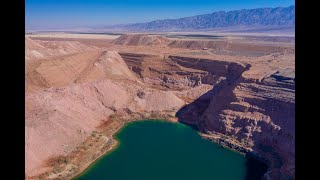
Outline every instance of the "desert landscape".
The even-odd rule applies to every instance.
[[[203,137],[250,155],[254,156],[268,165],[268,171],[263,177],[267,179],[281,179],[294,178],[295,164],[295,57],[294,36],[266,36],[262,34],[220,33],[219,35],[207,33],[201,36],[197,33],[156,33],[91,34],[47,32],[26,34],[25,41],[26,125],[25,144],[26,167],[25,171],[26,179],[70,179],[80,173],[91,163],[113,147],[116,143],[112,136],[126,122],[144,119],[167,119],[180,122],[196,128]]]
[[[67,1],[31,1],[26,1],[25,48],[25,180],[76,180],[133,179],[145,180],[179,179],[262,180],[295,179],[295,8],[294,1],[267,1],[262,4],[251,1],[208,1],[201,3],[194,1],[175,0],[172,4],[165,1]]]

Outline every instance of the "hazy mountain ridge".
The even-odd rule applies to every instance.
[[[177,30],[175,31],[184,30],[206,30],[231,28],[242,29],[251,29],[272,28],[276,27],[290,29],[294,30],[295,18],[295,6],[290,6],[288,7],[266,8],[248,9],[236,10],[227,12],[223,11],[215,12],[210,14],[206,14],[176,19],[157,20],[145,23],[137,23],[124,25],[110,26],[116,29],[121,29],[133,31],[168,31]]]

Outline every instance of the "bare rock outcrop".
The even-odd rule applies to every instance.
[[[295,149],[295,73],[293,67],[285,65],[287,61],[283,62],[287,57],[291,60],[294,49],[272,46],[259,50],[265,52],[277,52],[272,55],[242,60],[225,58],[221,59],[216,59],[157,54],[141,54],[129,52],[119,52],[93,48],[75,41],[45,41],[26,38],[26,153],[26,173],[28,177],[35,177],[40,174],[48,172],[48,159],[53,157],[66,156],[74,150],[102,125],[118,121],[118,125],[136,115],[140,118],[152,116],[144,116],[160,113],[174,115],[182,122],[190,125],[207,135],[218,133],[230,138],[245,148],[251,149],[253,154],[267,162],[270,168],[266,175],[273,179],[282,179],[294,177],[295,169]],[[193,42],[187,43],[177,41],[168,46],[177,46],[185,48],[202,48],[210,46],[218,51],[258,51],[260,47],[248,44],[240,46],[231,43],[215,42]],[[166,45],[167,41],[157,36],[137,35],[122,35],[112,43],[119,45],[148,46]],[[117,115],[126,120],[113,119]],[[268,68],[267,63],[278,63]]]
[[[221,133],[233,138],[245,147],[252,148],[254,153],[263,159],[269,166],[270,170],[267,175],[272,179],[285,179],[294,177],[295,171],[294,165],[295,161],[295,130],[295,99],[294,70],[290,69],[279,69],[279,70],[265,77],[259,82],[243,77],[241,70],[236,79],[227,75],[225,80],[229,83],[221,83],[217,85],[218,89],[214,88],[204,96],[189,104],[182,108],[178,113],[178,117],[180,117],[181,121],[196,127],[202,132],[207,133]],[[219,69],[210,68],[214,71]]]

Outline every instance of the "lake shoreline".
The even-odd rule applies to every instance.
[[[80,171],[80,172],[74,175],[71,179],[74,179],[81,176],[84,172],[85,173],[88,168],[90,168],[91,165],[95,162],[101,158],[102,158],[109,153],[116,149],[116,148],[119,144],[118,140],[117,142],[116,140],[113,136],[117,133],[123,128],[126,123],[124,123],[123,125],[122,123],[122,127],[121,125],[118,130],[115,131],[112,135],[112,139],[113,139],[115,143],[108,149],[104,152],[103,151],[102,155],[93,160],[94,161],[89,162],[84,166],[83,167]]]
[[[98,179],[126,179],[129,177],[138,177],[142,180],[156,173],[158,168],[165,166],[174,168],[178,171],[190,168],[194,170],[189,176],[185,177],[187,180],[199,175],[198,172],[203,172],[201,177],[220,177],[217,179],[238,179],[248,174],[260,178],[264,172],[263,167],[257,161],[250,159],[242,153],[227,148],[223,149],[221,145],[215,142],[213,143],[199,134],[199,132],[183,123],[168,123],[168,120],[139,120],[139,122],[130,123],[126,126],[122,127],[114,137],[120,145],[112,154],[108,154],[91,166],[91,168],[81,174],[79,179],[87,180]],[[172,172],[168,169],[161,169],[169,172],[163,173],[168,175],[173,179],[177,177],[177,173]],[[222,169],[213,174],[207,167]],[[256,173],[251,166],[248,166],[248,162],[255,165],[259,169]],[[144,169],[148,172],[141,174],[136,174],[137,169]],[[224,174],[230,170],[234,171],[234,175]],[[169,165],[166,158],[173,160]],[[201,166],[193,167],[195,164],[199,164],[200,162]],[[185,159],[187,163],[180,164],[181,159],[184,163]],[[151,163],[151,165],[144,166],[145,163]],[[159,154],[156,158],[153,153]],[[196,157],[192,154],[198,154]],[[143,153],[139,155],[136,153]],[[151,162],[158,162],[154,164]],[[158,179],[162,178],[161,175]],[[142,164],[138,162],[144,162]]]
[[[119,143],[117,138],[115,138],[115,135],[121,131],[128,123],[136,121],[163,121],[173,123],[178,123],[185,124],[180,122],[179,122],[177,118],[173,117],[167,117],[165,118],[160,118],[140,119],[135,119],[122,122],[121,125],[117,126],[117,129],[114,130],[111,135],[110,141],[113,142],[109,147],[105,149],[103,148],[99,149],[100,153],[93,159],[92,159],[84,164],[82,164],[76,168],[76,170],[72,173],[66,174],[65,178],[62,179],[77,179],[77,178],[82,176],[95,162],[104,157],[110,153],[114,150],[116,150]],[[223,147],[224,146],[222,143],[221,145],[220,141],[213,140],[214,138],[198,131],[197,131],[201,138],[207,139],[214,143],[218,144],[218,145]],[[251,153],[248,151],[244,152],[238,149],[234,148],[234,146],[238,146],[238,144],[234,143],[235,144],[230,143],[224,145],[227,146],[225,147],[231,148],[230,149],[242,154],[245,155]],[[65,171],[64,169],[63,171],[58,173],[59,174],[54,174],[55,176],[50,175],[46,174],[46,177],[60,177],[59,173],[63,175]],[[78,161],[86,161],[81,159]],[[68,167],[69,163],[64,167]],[[217,138],[221,140],[221,137]],[[260,161],[262,160],[258,159],[256,159]],[[89,153],[89,155],[93,155],[91,154]],[[67,157],[69,156],[71,155],[67,155]]]
[[[83,169],[77,174],[76,174],[71,178],[72,180],[78,177],[79,177],[89,169],[87,168],[91,168],[89,167],[98,160],[102,158],[110,153],[114,150],[116,150],[116,149],[119,144],[118,139],[114,137],[114,135],[120,132],[122,132],[121,131],[125,125],[131,122],[138,121],[150,121],[154,120],[159,121],[165,121],[174,123],[178,123],[178,122],[177,118],[169,118],[167,119],[159,119],[137,120],[132,121],[124,123],[112,134],[112,138],[115,142],[110,148],[103,153],[102,154],[101,156],[96,158],[96,159],[91,162],[87,163],[87,165],[83,167]]]
[[[248,147],[247,147],[234,139],[223,134],[214,132],[210,132],[210,134],[206,134],[199,132],[200,136],[210,141],[219,145],[224,148],[227,148],[231,150],[239,153],[247,157],[252,158],[255,160],[260,162],[267,166],[267,170],[261,178],[267,179],[269,178],[269,174],[272,170],[270,163],[267,159],[265,159],[261,158],[258,154],[254,152],[252,148]]]

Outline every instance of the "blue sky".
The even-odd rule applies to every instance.
[[[145,22],[160,19],[177,18],[221,11],[226,11],[240,9],[247,9],[263,7],[286,7],[294,4],[294,0],[26,0],[26,28],[30,29],[43,28],[57,28],[83,26],[104,25],[120,24],[140,22]]]

